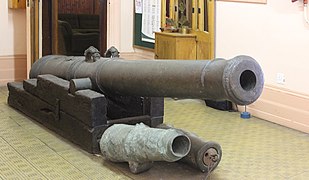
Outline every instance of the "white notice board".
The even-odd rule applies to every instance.
[[[155,33],[153,32],[158,32],[160,31],[161,19],[161,0],[143,0],[142,2],[143,6],[142,11],[143,11],[142,16],[142,41],[155,43]]]

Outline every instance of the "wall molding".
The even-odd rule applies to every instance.
[[[135,46],[134,51],[135,52],[128,52],[120,53],[120,57],[123,58],[130,60],[153,60],[154,58],[154,52],[152,51],[147,50],[149,49],[137,48]]]
[[[17,81],[21,81],[27,78],[27,55],[25,54],[21,54],[19,55],[0,55],[0,86],[5,86],[8,82]]]
[[[27,57],[27,55],[25,54],[17,54],[13,55],[0,55],[0,60],[10,59],[14,58],[15,59],[22,59]]]
[[[304,132],[309,133],[309,94],[306,94],[271,85],[265,85],[263,92],[260,98],[253,104],[248,106],[247,109],[253,116],[266,120],[294,129]],[[243,107],[239,109],[243,109]]]

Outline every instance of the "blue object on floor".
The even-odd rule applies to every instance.
[[[246,112],[242,112],[240,116],[240,117],[244,119],[248,119],[252,116],[251,115],[250,113],[245,111]]]

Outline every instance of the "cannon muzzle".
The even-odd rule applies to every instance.
[[[178,60],[128,60],[117,58],[104,58],[96,56],[91,57],[50,55],[41,58],[33,64],[30,74],[30,78],[35,78],[39,75],[46,74],[51,74],[67,80],[90,77],[92,84],[92,88],[105,94],[116,94],[128,96],[164,97],[190,98],[220,100],[229,100],[240,105],[247,105],[252,103],[257,100],[262,91],[264,82],[263,73],[260,66],[252,57],[241,55],[229,60],[222,59],[190,61]]]

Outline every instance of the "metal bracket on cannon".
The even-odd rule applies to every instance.
[[[100,59],[101,56],[99,50],[92,46],[91,46],[87,49],[86,49],[84,53],[86,63],[87,62],[94,62]]]

